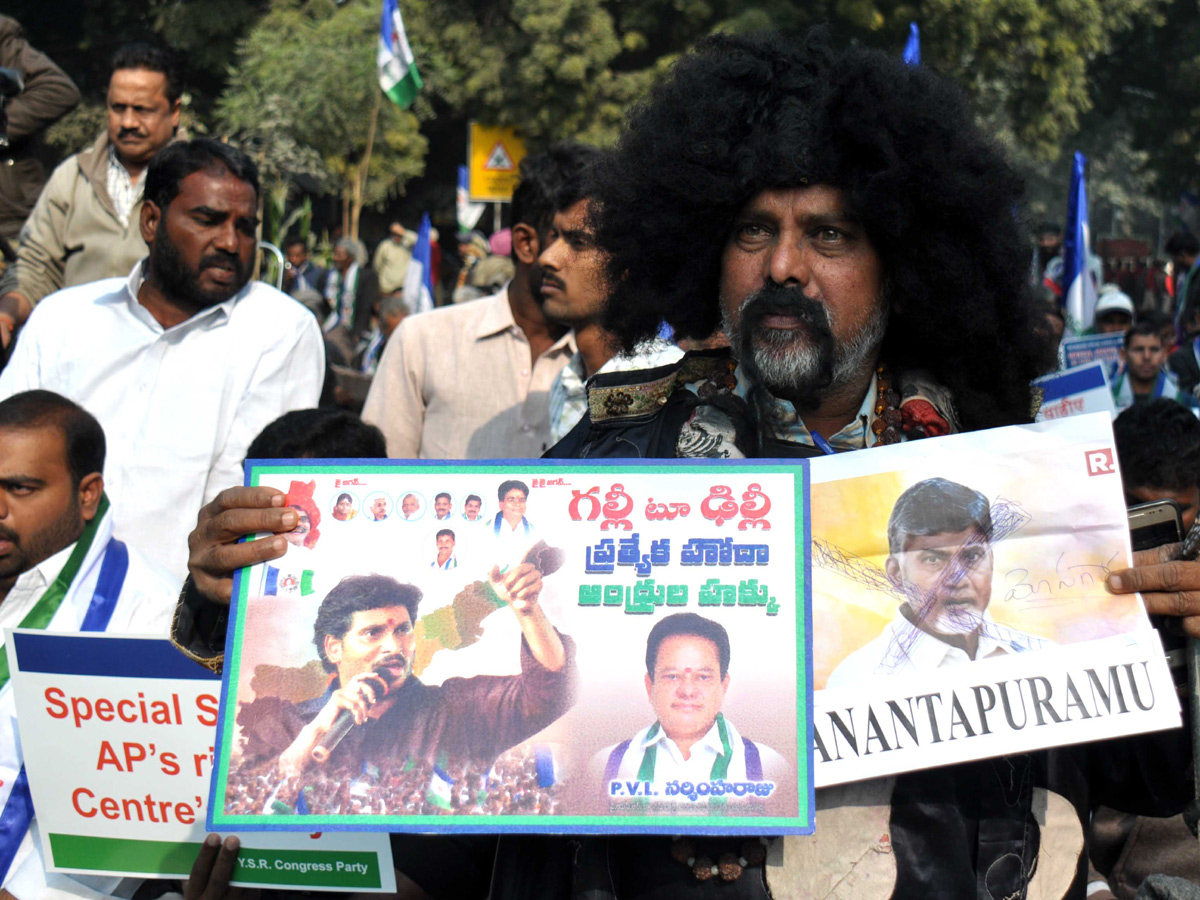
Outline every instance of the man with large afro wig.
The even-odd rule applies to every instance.
[[[713,36],[682,57],[630,114],[620,143],[598,165],[592,217],[598,243],[609,256],[606,325],[628,350],[669,324],[678,337],[707,341],[724,331],[731,349],[689,353],[676,367],[595,376],[589,384],[589,412],[551,456],[812,456],[824,446],[843,451],[967,430],[1031,422],[1034,410],[1030,381],[1042,372],[1043,338],[1028,278],[1033,243],[1021,222],[1021,182],[999,147],[976,127],[960,91],[930,71],[860,47],[834,51],[817,32],[799,43],[772,36]],[[1178,732],[943,767],[818,791],[817,838],[790,840],[766,867],[756,843],[739,838],[631,837],[567,841],[556,856],[546,841],[531,847],[501,843],[491,896],[573,896],[643,900],[716,896],[746,898],[825,896],[838,885],[858,883],[863,897],[1085,897],[1084,825],[1092,802],[1167,815],[1180,811],[1186,795],[1187,740]],[[529,877],[563,866],[573,871],[576,894],[531,889]],[[821,744],[818,731],[817,761],[848,750]]]
[[[779,357],[791,344],[829,345],[800,391],[764,380],[773,397],[790,400],[802,419],[831,424],[821,401],[836,395],[842,413],[833,433],[857,418],[879,363],[887,368],[902,405],[889,395],[888,427],[841,449],[1033,420],[1030,381],[1044,370],[1042,325],[1028,281],[1032,245],[1020,215],[1021,181],[997,144],[976,128],[960,90],[924,67],[911,67],[879,52],[857,48],[833,51],[818,31],[799,43],[772,36],[713,36],[682,57],[632,112],[618,145],[599,166],[594,216],[598,243],[609,253],[607,325],[627,349],[655,335],[665,321],[679,338],[706,339],[725,325],[738,366],[739,394],[747,395],[750,381],[762,386],[763,355]],[[769,275],[770,260],[750,279],[767,288],[758,309],[738,322],[738,297],[721,294],[748,207],[765,193],[820,193],[835,194],[857,244],[878,270],[874,294],[854,299],[874,305],[861,330],[806,281],[803,259],[783,275]],[[790,301],[781,287],[818,302],[799,302],[785,328],[767,328]],[[694,454],[681,442],[678,455],[738,455],[704,445]],[[578,439],[554,454],[576,455]],[[790,439],[811,445],[804,432]]]

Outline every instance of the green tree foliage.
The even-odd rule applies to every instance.
[[[327,0],[278,0],[239,45],[237,62],[230,74],[229,85],[216,107],[219,128],[261,148],[261,159],[270,170],[295,173],[295,161],[307,149],[315,153],[328,180],[343,199],[344,227],[349,234],[356,234],[358,211],[365,205],[378,205],[402,191],[407,180],[422,173],[427,145],[414,112],[400,110],[381,96],[374,67],[380,11],[374,3],[354,2],[339,8]]]
[[[613,139],[624,110],[671,60],[699,37],[717,30],[741,32],[771,28],[799,37],[811,25],[826,22],[839,40],[854,40],[899,54],[911,19],[921,24],[924,61],[961,83],[983,112],[1004,117],[1018,143],[1040,155],[1054,157],[1060,141],[1077,128],[1080,116],[1090,108],[1088,67],[1138,16],[1145,16],[1156,0],[920,0],[906,3],[887,0],[821,0],[804,4],[772,0],[530,0],[427,0],[423,10],[422,47],[436,67],[430,85],[454,107],[501,124],[520,124],[537,143],[560,135],[605,143]]]
[[[1106,117],[1126,117],[1133,146],[1146,154],[1148,170],[1154,173],[1156,190],[1165,197],[1172,197],[1182,188],[1197,189],[1200,169],[1200,4],[1195,0],[1173,0],[1158,3],[1152,14],[1139,19],[1130,30],[1120,35],[1112,53],[1094,66],[1094,94],[1097,99],[1097,112]]]

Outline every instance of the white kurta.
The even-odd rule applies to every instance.
[[[199,509],[222,489],[243,484],[242,462],[249,444],[262,428],[287,411],[317,406],[324,375],[324,349],[315,318],[291,297],[254,280],[235,296],[165,330],[136,299],[142,282],[140,262],[127,279],[106,279],[57,292],[40,302],[22,331],[11,360],[0,375],[0,399],[37,387],[55,391],[82,405],[100,421],[107,438],[106,490],[117,512],[116,533],[182,580],[186,574],[187,538]]]

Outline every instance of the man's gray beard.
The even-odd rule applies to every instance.
[[[866,325],[847,343],[834,345],[832,351],[832,366],[827,366],[820,347],[814,346],[796,332],[773,329],[761,329],[754,344],[752,362],[762,386],[777,396],[811,396],[824,393],[848,383],[865,367],[872,363],[887,330],[888,318],[888,305],[884,302],[877,305]],[[721,307],[723,327],[736,357],[741,351],[743,337],[739,326],[734,325],[722,300]],[[832,372],[828,383],[821,383],[823,371]]]

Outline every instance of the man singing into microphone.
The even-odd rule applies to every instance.
[[[422,595],[419,588],[382,575],[348,576],[331,590],[320,606],[314,626],[314,642],[323,666],[334,675],[322,697],[296,704],[276,697],[263,697],[243,706],[236,717],[245,738],[242,766],[251,772],[273,762],[281,775],[299,775],[321,758],[329,769],[360,770],[364,762],[387,767],[408,760],[431,763],[442,759],[490,766],[500,753],[528,738],[562,716],[573,705],[576,680],[573,642],[554,628],[537,602],[542,588],[541,571],[526,562],[503,573],[493,568],[489,588],[513,609],[522,630],[521,675],[450,678],[440,686],[426,686],[412,672],[415,638],[413,627]],[[343,710],[354,722],[344,739],[328,750],[326,740]]]

